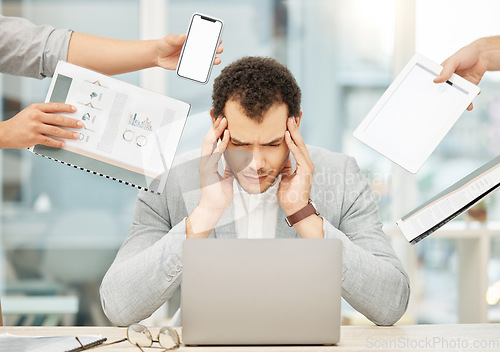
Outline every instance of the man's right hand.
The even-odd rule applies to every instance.
[[[76,111],[75,107],[67,104],[53,103],[42,103],[38,104],[33,104],[26,108],[10,119],[0,123],[0,149],[12,148],[19,149],[24,149],[39,144],[57,148],[65,147],[65,142],[51,137],[69,139],[78,139],[80,134],[60,127],[67,127],[77,129],[83,127],[83,123],[78,120],[60,115],[54,113],[72,113]]]
[[[226,118],[218,118],[203,140],[199,169],[200,177],[201,194],[200,203],[186,220],[186,238],[207,238],[212,230],[220,219],[233,200],[233,185],[234,177],[230,171],[226,169],[224,177],[221,176],[218,171],[218,163],[228,144],[230,135],[227,129],[227,122]],[[216,144],[221,136],[223,136],[219,145]]]

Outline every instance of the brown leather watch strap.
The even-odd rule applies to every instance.
[[[314,214],[319,215],[319,213],[316,209],[313,202],[309,199],[308,203],[306,206],[295,213],[285,218],[285,220],[289,227],[291,227],[295,224],[304,219]]]

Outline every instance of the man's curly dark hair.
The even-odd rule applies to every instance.
[[[263,119],[263,114],[275,103],[285,103],[288,108],[288,115],[295,117],[300,115],[301,93],[300,89],[295,79],[289,69],[274,59],[261,57],[244,57],[234,62],[223,69],[220,75],[214,81],[212,98],[213,102],[214,116],[224,116],[224,108],[228,100],[235,100],[241,105],[247,116],[261,123]]]

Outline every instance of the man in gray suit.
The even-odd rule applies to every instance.
[[[197,151],[178,157],[169,177],[164,194],[160,196],[145,192],[139,193],[130,234],[103,280],[100,290],[103,308],[109,319],[116,325],[127,325],[145,319],[170,298],[182,280],[182,244],[185,238],[337,238],[343,242],[342,296],[356,309],[377,325],[393,325],[407,309],[410,291],[408,277],[382,229],[376,204],[367,180],[362,176],[354,158],[305,145],[299,131],[302,114],[300,107],[301,92],[291,72],[284,66],[270,58],[248,57],[239,60],[226,67],[214,82],[212,118],[213,125],[203,141],[201,151]]]

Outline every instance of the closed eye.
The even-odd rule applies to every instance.
[[[262,145],[264,146],[277,147],[281,146],[283,142],[283,138],[279,138],[274,140],[273,140],[265,144]]]
[[[265,144],[261,144],[261,146],[266,147],[277,147],[281,146],[283,142],[283,138],[279,138],[281,139],[276,139]],[[235,147],[247,147],[251,145],[252,144],[242,142],[231,138],[230,143]]]

